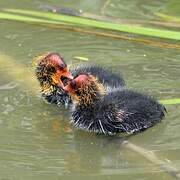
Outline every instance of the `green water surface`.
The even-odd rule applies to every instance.
[[[70,114],[67,109],[58,107],[45,103],[40,96],[38,85],[33,77],[34,69],[32,62],[33,57],[47,51],[56,51],[62,54],[68,64],[90,63],[103,65],[118,73],[122,72],[126,80],[128,87],[153,95],[158,99],[180,98],[180,50],[171,48],[162,48],[123,40],[100,37],[59,29],[55,29],[42,26],[6,21],[0,21],[0,119],[0,180],[61,180],[72,179],[76,180],[93,179],[98,179],[102,180],[106,179],[149,180],[173,179],[170,175],[164,172],[159,166],[155,165],[144,158],[140,155],[121,146],[120,142],[111,137],[99,136],[74,129],[69,123]],[[170,162],[175,167],[180,169],[180,105],[167,105],[168,114],[165,119],[159,124],[139,134],[130,137],[129,141],[139,146],[152,151],[162,160]],[[180,4],[179,0],[154,0],[150,1],[144,0],[112,0],[106,9],[106,15],[132,20],[158,20],[154,13],[160,12],[178,16],[180,11]],[[105,2],[104,0],[96,0],[92,1],[86,0],[44,0],[46,1],[38,0],[0,0],[0,8],[22,8],[38,10],[43,10],[47,5],[60,6],[76,9],[81,9],[85,12],[100,14],[101,8]],[[88,58],[90,62],[81,62],[74,59],[75,56],[80,56]],[[20,69],[24,71],[24,74],[19,73]]]

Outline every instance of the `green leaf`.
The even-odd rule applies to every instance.
[[[157,29],[155,28],[143,27],[135,25],[124,24],[120,24],[102,21],[94,20],[81,17],[77,17],[66,15],[56,14],[48,12],[42,12],[26,10],[14,9],[4,9],[4,11],[32,16],[43,18],[50,19],[54,21],[64,22],[66,23],[75,24],[81,26],[86,26],[103,29],[110,30],[112,30],[124,32],[131,33],[148,36],[155,37],[164,38],[169,39],[180,40],[180,32],[176,31],[166,30]]]

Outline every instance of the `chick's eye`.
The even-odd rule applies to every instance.
[[[61,70],[64,70],[66,66],[65,64],[60,64],[59,66]]]
[[[77,86],[77,84],[75,80],[72,80],[70,84],[73,89],[74,87],[74,90]]]
[[[65,64],[60,64],[61,69],[62,68],[65,68]]]

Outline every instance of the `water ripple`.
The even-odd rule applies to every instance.
[[[0,90],[7,90],[16,88],[18,85],[18,84],[14,82],[12,82],[2,85],[0,85]]]

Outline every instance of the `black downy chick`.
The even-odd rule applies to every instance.
[[[59,105],[67,105],[72,102],[70,97],[63,89],[64,84],[67,79],[72,79],[73,77],[69,71],[65,62],[61,56],[57,53],[49,53],[39,56],[38,59],[39,62],[35,70],[35,73],[38,80],[40,84],[41,88],[42,95],[43,97],[47,102]]]
[[[72,108],[72,122],[75,127],[91,132],[107,134],[111,135],[122,132],[125,132],[130,134],[142,131],[152,126],[161,121],[161,120],[165,115],[166,110],[164,106],[160,104],[154,99],[145,95],[127,89],[117,90],[110,92],[106,92],[103,84],[98,81],[97,77],[87,74],[82,74],[72,79],[64,89],[70,94],[74,105]]]

